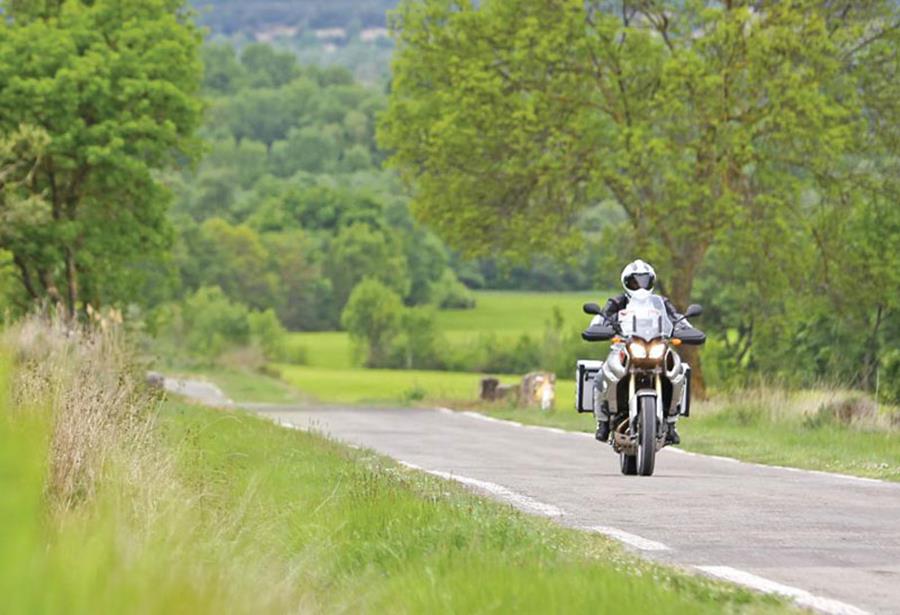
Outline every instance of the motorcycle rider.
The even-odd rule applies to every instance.
[[[629,301],[635,293],[642,291],[652,292],[656,281],[656,275],[654,269],[647,263],[639,259],[628,264],[621,273],[621,281],[625,292],[608,300],[602,310],[603,314],[598,319],[603,318],[612,325],[617,325],[619,312],[627,307]],[[602,405],[594,409],[595,417],[597,421],[596,439],[601,442],[608,441],[610,433],[610,415],[608,406],[604,400]],[[690,323],[677,310],[668,298],[661,296],[670,320],[676,324],[676,328],[691,327]],[[677,432],[674,420],[670,420],[666,439],[668,444],[680,444],[680,437]],[[595,390],[601,389],[602,370],[595,376],[594,383]]]

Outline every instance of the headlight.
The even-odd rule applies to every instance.
[[[629,352],[632,358],[638,359],[642,359],[647,357],[647,349],[642,343],[638,342],[631,342],[629,345]]]
[[[656,342],[651,345],[647,356],[651,359],[658,359],[662,358],[665,353],[666,349],[666,344],[663,342]]]

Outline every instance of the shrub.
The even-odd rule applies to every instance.
[[[231,301],[219,287],[203,287],[187,298],[181,306],[174,304],[157,311],[155,328],[164,331],[175,352],[182,350],[195,357],[207,360],[223,359],[230,365],[252,368],[268,360],[289,360],[297,357],[290,357],[286,345],[287,333],[273,310],[252,311],[246,305]]]
[[[341,317],[341,322],[353,342],[360,347],[366,358],[365,364],[370,367],[382,367],[387,364],[394,340],[399,331],[401,314],[404,310],[400,295],[376,279],[366,278],[353,288]]]
[[[219,287],[202,287],[184,301],[183,318],[185,329],[185,344],[188,351],[206,358],[215,358],[230,347],[247,344],[250,338],[249,313],[248,308],[240,304],[232,302]]]
[[[429,307],[413,307],[405,308],[400,316],[399,329],[399,334],[393,346],[392,359],[388,367],[403,367],[407,369],[432,369],[439,368],[444,364],[439,355],[438,343],[440,338],[437,328],[434,309]]]
[[[432,301],[439,309],[471,309],[475,307],[476,303],[474,293],[459,280],[452,270],[448,268],[443,273],[439,279],[432,284],[431,297]]]
[[[287,332],[272,309],[268,309],[261,312],[250,312],[247,317],[250,336],[252,343],[260,348],[267,359],[272,360],[284,360],[288,358],[287,347],[285,343]]]
[[[900,350],[896,349],[886,354],[882,362],[879,372],[878,381],[878,390],[879,399],[887,403],[896,404],[900,404]]]

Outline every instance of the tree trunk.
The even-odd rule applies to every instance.
[[[72,248],[67,248],[65,261],[66,265],[67,304],[67,314],[70,321],[75,319],[79,293],[78,284],[78,278],[74,252]]]
[[[22,282],[31,299],[36,302],[38,301],[40,297],[32,279],[30,273],[24,260],[18,255],[14,255],[14,261],[18,268],[19,268]]]
[[[690,258],[688,264],[677,264],[673,276],[669,298],[681,312],[685,311],[689,305],[696,264],[700,259]],[[707,399],[707,395],[699,348],[695,346],[682,346],[679,351],[683,359],[691,366],[692,374],[692,396],[697,399]]]

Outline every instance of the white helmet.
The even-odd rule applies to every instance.
[[[627,295],[630,298],[636,293],[642,294],[650,292],[654,287],[656,277],[654,269],[648,264],[642,260],[638,259],[626,266],[622,272],[621,277],[621,281]]]

